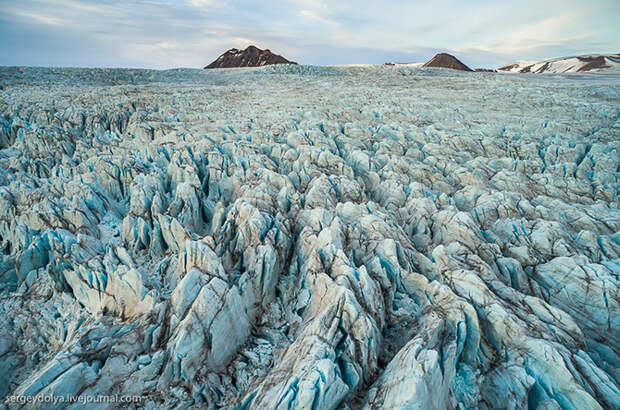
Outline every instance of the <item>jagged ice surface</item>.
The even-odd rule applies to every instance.
[[[620,242],[619,178],[620,78],[600,75],[520,76],[405,67],[326,68],[301,66],[274,66],[251,70],[166,70],[0,68],[0,375],[0,395],[133,394],[146,396],[146,408],[228,407],[266,409],[404,408],[619,409],[620,323],[618,289]]]

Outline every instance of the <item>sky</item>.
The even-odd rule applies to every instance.
[[[495,67],[515,61],[537,61],[557,57],[593,53],[620,53],[620,0],[544,0],[530,1],[510,0],[440,0],[424,1],[386,0],[380,1],[254,0],[0,0],[0,65],[158,68],[203,67],[229,48],[244,48],[251,44],[264,48],[300,63],[320,65],[428,61],[436,52],[450,52],[471,67]]]

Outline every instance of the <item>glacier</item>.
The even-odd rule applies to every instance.
[[[144,400],[126,408],[335,409],[620,409],[620,199],[620,76],[604,74],[527,76],[394,66],[338,67],[270,66],[255,69],[167,70],[0,67],[0,374],[0,395],[8,408],[23,408],[8,397],[135,394]],[[31,402],[25,408],[84,408],[81,404]],[[91,403],[88,408],[116,408],[110,403]]]

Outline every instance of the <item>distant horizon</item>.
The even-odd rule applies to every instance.
[[[203,69],[206,67],[180,66],[156,68],[149,67],[127,66],[89,66],[85,65],[81,66],[77,65],[72,66],[52,65],[4,65],[0,64],[0,67],[18,67],[41,68],[76,68],[93,69],[97,68],[104,69],[127,69],[150,70],[159,70],[161,71],[179,69]],[[516,60],[510,61],[494,66],[488,66],[486,67],[469,65],[457,55],[452,55],[473,69],[484,68],[494,69],[514,63],[520,62],[522,63],[529,62],[533,63],[538,62],[548,61],[570,57],[578,57],[592,55],[611,55],[620,54],[620,52],[617,53],[612,52],[608,53],[587,53],[583,54],[551,57],[538,60]],[[433,58],[436,54],[445,53],[442,51],[438,52],[426,60],[420,61],[404,61],[388,60],[382,63],[369,63],[363,62],[335,64],[306,64],[302,62],[295,62],[299,65],[326,67],[335,66],[360,65],[382,65],[386,63],[405,64],[422,64]],[[249,44],[248,46],[242,47],[235,47],[224,50],[218,55],[213,57],[213,59],[205,64],[205,66],[227,51],[235,48],[242,50],[255,44]],[[269,49],[272,53],[281,55],[286,58],[288,57],[274,50]],[[241,68],[257,68],[255,67],[238,67]]]
[[[178,68],[202,68],[230,48],[244,48],[251,45],[270,50],[300,64],[326,66],[354,64],[381,64],[387,62],[413,63],[426,61],[439,52],[451,53],[472,68],[494,68],[517,61],[540,61],[563,57],[596,54],[614,54],[620,47],[620,29],[615,21],[620,12],[620,1],[604,0],[591,4],[584,0],[540,0],[535,7],[510,1],[476,0],[465,5],[456,0],[439,0],[429,3],[404,4],[395,0],[377,3],[366,1],[329,3],[318,0],[276,0],[266,4],[229,0],[6,0],[0,6],[0,66],[169,69]]]

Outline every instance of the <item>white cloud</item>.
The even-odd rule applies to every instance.
[[[587,34],[579,33],[575,28],[578,19],[578,15],[572,13],[570,14],[555,16],[533,24],[528,25],[518,30],[493,46],[494,50],[509,54],[517,54],[525,52],[532,48],[562,43],[573,43],[587,39]]]
[[[188,0],[188,2],[191,6],[199,8],[220,7],[221,7],[226,4],[225,3],[224,1],[216,0]]]
[[[313,10],[309,10],[305,9],[307,10],[301,10],[302,15],[311,19],[317,20],[323,23],[331,25],[335,25],[338,24],[334,21],[328,18]]]
[[[60,25],[67,24],[65,20],[51,16],[28,11],[18,10],[9,10],[10,13],[24,18],[31,19],[44,24],[51,25]]]
[[[479,0],[465,3],[458,0],[437,0],[430,2],[347,0],[329,3],[325,0],[278,0],[263,2],[248,0],[57,0],[15,0],[6,5],[1,1],[0,36],[11,36],[12,41],[0,43],[0,64],[47,64],[49,60],[81,65],[98,64],[151,67],[202,66],[227,49],[251,44],[271,50],[302,63],[325,64],[376,62],[414,58],[421,62],[439,51],[450,51],[472,65],[497,65],[520,59],[540,59],[578,53],[616,52],[620,29],[614,20],[620,10],[619,0],[597,0],[596,4],[583,0],[540,0],[536,8],[513,0],[493,2]],[[42,46],[41,38],[46,39],[51,46]],[[75,39],[69,47],[64,39]]]

